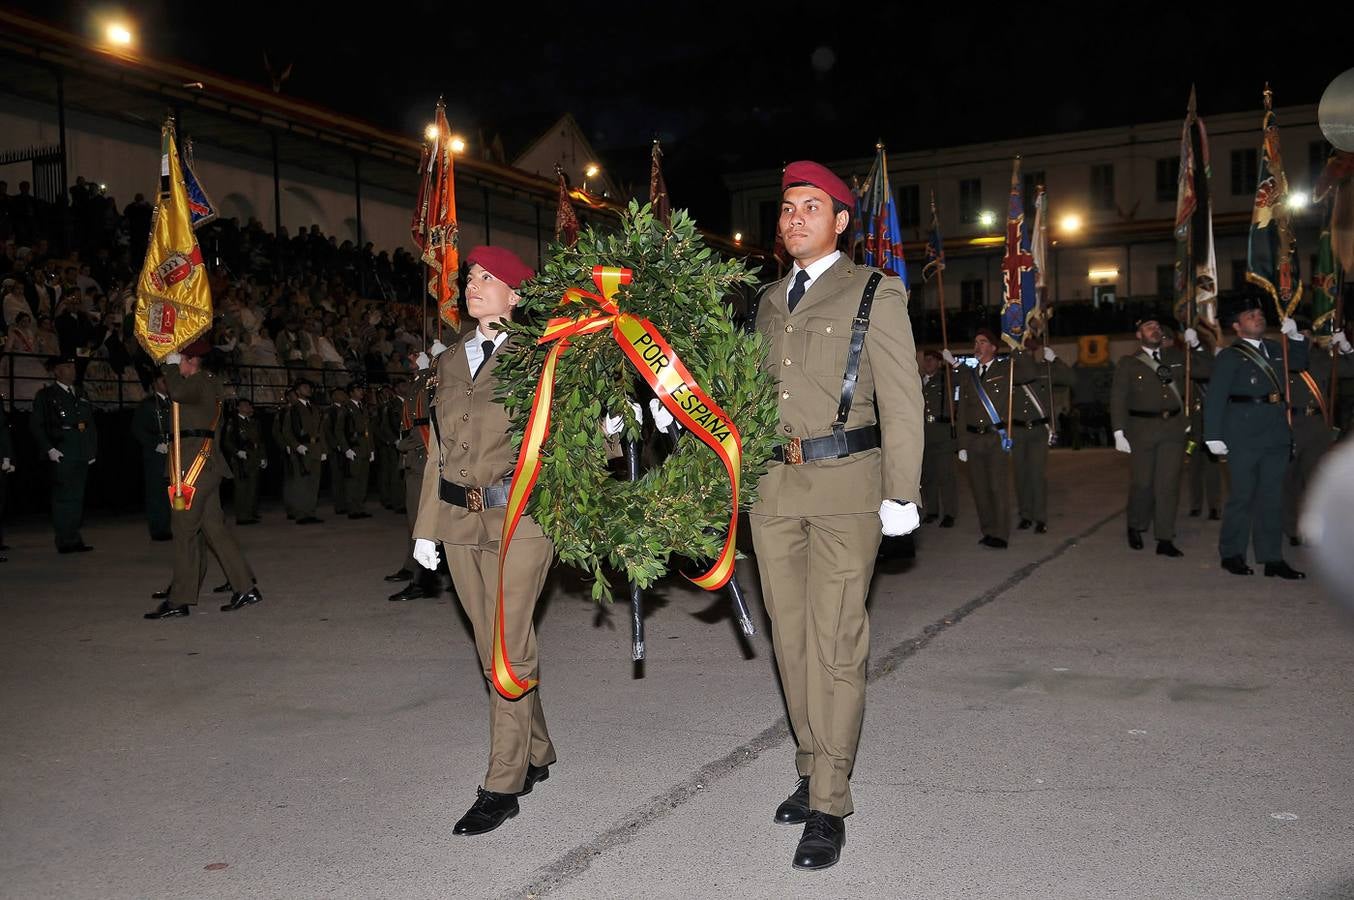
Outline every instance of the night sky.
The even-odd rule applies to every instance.
[[[727,227],[728,203],[720,175],[809,156],[828,160],[869,155],[877,138],[899,151],[1175,118],[1182,116],[1191,82],[1197,84],[1202,115],[1260,108],[1263,82],[1270,80],[1279,105],[1315,103],[1330,80],[1354,63],[1346,48],[1354,19],[1340,4],[1303,4],[1282,26],[1264,26],[1227,8],[1182,11],[1183,4],[1050,4],[1021,20],[976,14],[972,4],[910,4],[901,11],[874,4],[570,4],[529,20],[511,3],[472,4],[424,1],[372,3],[374,13],[335,15],[339,4],[150,1],[120,6],[137,24],[140,48],[151,55],[191,64],[266,86],[265,51],[275,71],[294,65],[282,93],[410,134],[421,133],[439,93],[446,94],[452,126],[476,144],[500,135],[509,161],[563,112],[573,112],[618,183],[646,190],[649,141],[662,138],[669,193],[711,228]],[[38,1],[9,4],[27,14],[85,32],[96,12],[120,7]],[[1010,4],[1013,15],[1034,4]]]

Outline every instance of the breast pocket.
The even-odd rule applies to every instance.
[[[850,330],[839,320],[821,317],[808,317],[803,324],[804,348],[804,365],[808,373],[820,376],[841,376],[845,368],[850,339]]]

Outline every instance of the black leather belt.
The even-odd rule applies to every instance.
[[[1282,397],[1278,392],[1274,392],[1267,395],[1260,396],[1246,395],[1229,395],[1229,401],[1233,403],[1272,404],[1281,403]]]
[[[1047,416],[1028,421],[1012,420],[1012,424],[1019,427],[1032,428],[1048,424],[1050,420]]]
[[[1128,414],[1133,417],[1143,418],[1164,419],[1172,418],[1180,414],[1183,410],[1175,409],[1176,410],[1153,411],[1129,410]]]
[[[843,458],[852,454],[880,447],[879,427],[873,425],[842,432],[843,440],[839,441],[835,434],[807,440],[794,437],[788,444],[775,448],[772,456],[775,460],[793,465],[831,458]]]
[[[949,417],[932,415],[926,415],[926,423],[942,423],[947,424],[952,421]]]
[[[970,425],[966,426],[967,431],[971,433],[980,435],[990,433],[996,433],[1001,428],[1005,427],[1005,422],[999,422],[992,425],[984,425],[978,426]]]
[[[179,432],[181,438],[214,438],[216,433],[212,430],[204,429],[184,429]]]
[[[439,496],[442,501],[464,508],[472,512],[479,512],[485,509],[506,507],[512,479],[506,479],[497,484],[481,487],[467,487],[441,479],[439,487]]]

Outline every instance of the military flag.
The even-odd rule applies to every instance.
[[[669,222],[671,211],[671,206],[667,188],[661,167],[662,150],[656,138],[653,143],[651,155],[651,167],[649,187],[649,201],[652,206],[654,214],[665,226]]]
[[[1023,349],[1032,324],[1038,317],[1039,307],[1036,283],[1035,259],[1031,251],[1030,233],[1025,221],[1020,181],[1020,160],[1018,156],[1013,164],[1006,231],[1005,252],[1002,263],[1003,290],[1002,327],[1003,340],[1013,349]]]
[[[187,193],[192,228],[195,230],[217,218],[218,212],[196,175],[194,168],[193,149],[192,140],[188,139],[184,144],[181,161],[181,167]]]
[[[555,226],[555,232],[556,240],[566,246],[572,247],[577,241],[580,227],[578,219],[572,205],[570,194],[563,169],[557,166],[556,168],[559,185],[559,193]]]
[[[1206,128],[1196,109],[1196,95],[1192,87],[1181,137],[1175,222],[1176,256],[1174,274],[1175,317],[1185,327],[1192,327],[1200,320],[1216,331],[1217,315],[1217,269],[1212,226],[1211,171]]]
[[[885,152],[882,144],[877,144],[877,155],[870,172],[860,190],[858,206],[860,220],[864,230],[864,265],[878,267],[887,274],[896,275],[906,284],[908,280],[902,246],[902,234],[895,201],[889,183]]]
[[[931,225],[926,248],[926,262],[923,268],[923,280],[927,281],[944,270],[945,266],[944,246],[938,222],[938,218],[933,191],[931,197]]]
[[[1262,122],[1263,138],[1258,183],[1248,241],[1247,281],[1260,286],[1274,299],[1280,318],[1291,317],[1302,297],[1295,235],[1288,206],[1289,190],[1282,160],[1277,119],[1272,109],[1272,93],[1267,86],[1264,94],[1265,112]]]
[[[454,329],[459,328],[460,318],[458,305],[459,237],[456,208],[452,138],[447,120],[444,101],[439,97],[434,124],[429,134],[430,146],[425,146],[422,163],[422,176],[412,228],[414,241],[422,252],[421,260],[427,264],[427,293],[438,306],[440,318]]]

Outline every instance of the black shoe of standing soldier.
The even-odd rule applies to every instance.
[[[453,831],[454,835],[474,835],[486,833],[499,827],[504,821],[517,815],[520,809],[516,795],[512,794],[491,792],[477,787],[477,798],[470,808],[455,825]]]
[[[1211,509],[1207,518],[1212,521],[1216,521],[1220,520],[1220,515],[1218,509]]]
[[[168,598],[170,593],[170,588],[166,587],[165,589],[156,591],[150,595],[151,599],[160,600],[164,600]]]
[[[1249,575],[1253,574],[1253,569],[1246,564],[1244,557],[1238,556],[1222,558],[1221,565],[1223,569],[1233,574],[1240,575]]]
[[[351,520],[356,520],[370,518],[372,514],[365,512],[353,512],[346,515]]]
[[[1143,542],[1140,532],[1130,528],[1127,531],[1128,546],[1135,550],[1139,550],[1143,549]]]
[[[213,588],[211,593],[227,593],[232,591],[231,585],[228,581]]]
[[[1192,518],[1197,518],[1201,516],[1201,511],[1199,508],[1195,508],[1188,511],[1188,516]]]
[[[413,577],[413,573],[402,567],[401,569],[391,574],[383,577],[385,582],[390,582],[410,581]]]
[[[1004,539],[997,538],[993,536],[984,536],[980,543],[988,547],[996,549],[1004,549],[1008,547],[1008,542]]]
[[[256,585],[248,591],[233,596],[230,602],[220,607],[220,611],[232,611],[240,609],[246,606],[260,602],[263,598]]]
[[[91,552],[94,548],[92,546],[82,543],[78,544],[72,544],[58,547],[58,553],[64,554],[73,553]]]
[[[922,520],[922,524],[929,524],[936,521],[938,518],[938,514],[927,514]]]
[[[955,521],[953,515],[945,515],[940,522],[939,527],[944,528],[950,528],[954,527]]]
[[[1301,580],[1306,578],[1306,574],[1290,567],[1286,562],[1282,560],[1276,563],[1264,563],[1264,575],[1267,577],[1277,577],[1289,580]]]
[[[421,585],[417,582],[412,582],[401,590],[389,596],[387,601],[394,602],[405,601],[419,599],[428,596]]]
[[[549,766],[537,766],[529,763],[526,771],[523,789],[518,792],[517,796],[523,796],[531,793],[536,783],[549,779]]]
[[[1158,540],[1156,551],[1157,555],[1161,555],[1174,558],[1184,556],[1183,552],[1174,546],[1173,542],[1169,540]]]
[[[144,614],[144,618],[150,620],[160,619],[174,617],[185,617],[191,614],[188,605],[173,605],[167,600],[159,605],[155,610]]]
[[[296,520],[296,524],[301,525],[321,524],[324,520],[313,516],[306,516]]]
[[[1035,526],[1034,531],[1039,534],[1043,534],[1047,533],[1047,523],[1040,521],[1042,522],[1036,522]]]
[[[1028,519],[1023,518],[1018,521],[1017,530],[1026,530],[1030,529],[1033,523]]]
[[[778,824],[800,824],[806,821],[809,814],[809,778],[801,775],[795,788],[787,798],[777,808],[774,815],[774,822]]]
[[[811,810],[805,823],[804,830],[797,847],[793,862],[794,868],[813,870],[830,867],[838,861],[845,841],[845,827],[843,818],[815,810]]]

